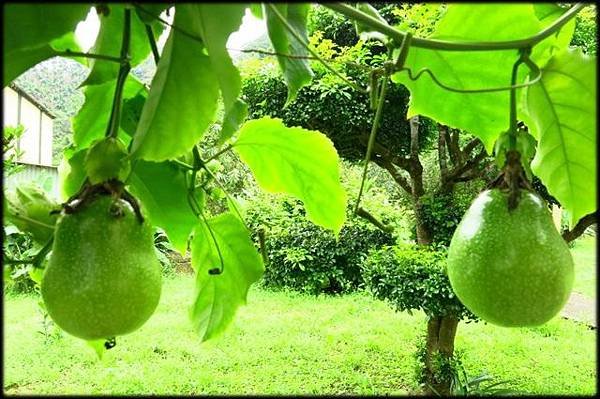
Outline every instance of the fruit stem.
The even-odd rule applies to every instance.
[[[511,86],[514,86],[510,91],[510,99],[509,128],[508,133],[509,137],[508,150],[506,153],[506,162],[504,168],[503,179],[509,191],[508,204],[509,212],[517,207],[520,195],[520,190],[523,186],[527,187],[528,185],[523,172],[523,168],[521,164],[521,155],[517,149],[517,109],[516,88],[514,87],[517,83],[518,71],[519,66],[524,63],[531,68],[528,57],[531,52],[531,48],[520,49],[520,55],[517,61],[513,65],[511,77]]]
[[[131,68],[129,53],[131,30],[131,9],[125,9],[124,25],[122,43],[120,57],[120,64],[115,91],[109,122],[105,136],[116,138],[118,133],[118,128],[120,121],[122,97],[125,82]]]

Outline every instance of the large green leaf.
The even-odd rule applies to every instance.
[[[412,93],[407,117],[423,115],[454,128],[464,129],[480,138],[490,154],[498,136],[509,127],[509,91],[469,94],[450,92],[436,85],[428,74],[424,74],[416,81],[409,79],[406,71],[395,73],[392,78],[395,82],[404,84]],[[551,21],[546,19],[542,22],[537,17],[532,4],[457,4],[449,5],[446,13],[430,38],[451,41],[498,41],[523,39],[536,33]],[[496,51],[444,51],[412,47],[408,54],[406,65],[415,74],[426,67],[446,86],[461,89],[473,89],[497,87],[510,85],[512,66],[519,56],[516,50]],[[534,50],[531,58],[542,63],[547,56],[547,51]],[[519,82],[523,81],[526,75],[526,68],[523,68]],[[546,49],[550,48],[550,41],[543,43]]]
[[[55,4],[33,3],[26,4],[10,3],[4,6],[4,58],[10,60],[7,55],[14,51],[37,48],[46,45],[54,39],[64,36],[66,33],[74,31],[77,23],[85,18],[90,9],[90,5],[82,4]]]
[[[88,147],[94,141],[104,136],[109,122],[116,85],[116,80],[112,80],[101,84],[88,86],[84,88],[85,101],[82,107],[73,120],[73,141],[79,149]],[[147,90],[143,84],[131,75],[129,75],[124,86],[123,93],[123,98],[126,103],[131,100],[139,96],[146,96]],[[121,116],[132,117],[128,113]],[[126,133],[121,128],[119,133]]]
[[[276,52],[284,54],[300,55],[304,56],[308,55],[307,50],[288,31],[284,25],[270,7],[274,5],[287,21],[304,40],[304,42],[308,42],[306,26],[308,12],[310,8],[310,4],[306,3],[272,3],[263,5],[263,13],[266,17],[267,28],[269,37]],[[291,58],[283,56],[277,56],[278,62],[283,73],[288,89],[288,94],[286,105],[295,99],[298,91],[311,81],[313,74],[307,59],[303,59]]]
[[[536,51],[546,51],[546,57],[550,58],[554,52],[559,51],[567,47],[571,41],[575,28],[576,20],[573,18],[557,32],[553,35],[546,39],[536,46]],[[543,29],[558,19],[558,18],[568,10],[559,6],[555,3],[535,3],[533,4],[535,15],[539,20]],[[545,63],[547,60],[540,60],[538,56],[536,61]]]
[[[262,19],[263,17],[262,6],[260,3],[251,3],[249,6],[249,8],[253,16],[259,19]]]
[[[164,10],[170,8],[172,4],[162,3],[136,3],[136,12],[141,21],[146,24],[154,24],[160,16]]]
[[[196,282],[196,299],[190,311],[191,319],[204,341],[216,336],[226,329],[233,318],[238,307],[246,303],[247,293],[250,285],[258,280],[264,271],[264,267],[261,259],[249,236],[249,232],[238,218],[229,212],[218,216],[208,221],[208,226],[204,223],[199,223],[194,231],[194,236],[191,244],[192,256],[192,264],[197,273]],[[221,269],[221,258],[223,262],[222,274],[210,274],[209,269]]]
[[[70,148],[65,151],[58,169],[58,183],[60,196],[62,201],[65,201],[79,191],[81,186],[85,180],[86,176],[84,165],[88,150],[88,147],[78,151],[76,149]]]
[[[137,128],[132,147],[132,156],[151,161],[161,161],[176,157],[186,153],[198,142],[213,119],[217,107],[218,93],[218,81],[202,43],[187,36],[179,30],[172,29],[165,45]],[[195,22],[192,14],[184,12],[177,12],[173,24],[187,32],[193,29]]]
[[[322,133],[297,127],[286,127],[281,120],[266,117],[246,122],[240,130],[238,139],[234,144],[234,149],[250,168],[259,186],[266,191],[277,193],[281,192],[291,194],[303,201],[308,219],[321,226],[339,232],[345,220],[346,194],[340,182],[339,165],[339,157],[331,141]]]
[[[124,23],[125,4],[109,4],[110,11],[108,15],[100,14],[100,30],[94,46],[90,51],[97,54],[109,55],[115,57],[119,57],[121,48]],[[147,36],[145,25],[135,13],[132,13],[131,22],[130,45],[129,54],[131,58],[130,62],[132,66],[139,64],[150,54],[151,50]],[[82,84],[82,86],[100,84],[114,79],[118,76],[119,64],[115,62],[102,60],[90,60],[91,71],[87,78]],[[162,25],[156,21],[151,24],[157,38],[162,29]]]
[[[549,191],[569,213],[571,226],[587,213],[593,212],[596,207],[596,58],[583,55],[580,50],[564,50],[551,58],[542,70],[542,80],[527,89],[526,96],[526,111],[529,117],[529,127],[532,133],[538,140],[538,148],[532,164],[532,170],[542,181]]]
[[[233,3],[229,4],[203,3],[180,6],[180,11],[193,13],[196,21],[195,30],[203,39],[210,57],[210,61],[219,83],[225,108],[225,113],[219,142],[223,142],[229,138],[238,130],[239,126],[244,120],[247,114],[247,106],[239,97],[241,89],[241,79],[239,71],[234,65],[226,48],[226,43],[230,34],[238,29],[241,23],[247,4],[241,4]]]
[[[132,173],[128,181],[131,193],[140,200],[147,215],[153,225],[162,228],[166,233],[174,247],[183,255],[186,253],[188,237],[196,224],[197,220],[188,203],[187,188],[185,176],[181,168],[168,161],[159,163],[137,160],[134,165]]]
[[[5,53],[4,62],[3,84],[5,86],[29,69],[39,63],[49,58],[56,56],[63,51],[69,50],[77,52],[81,50],[75,40],[75,36],[73,32],[68,32],[63,36],[41,45],[32,48],[18,49]]]

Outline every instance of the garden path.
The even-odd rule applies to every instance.
[[[597,327],[596,310],[596,301],[584,295],[573,291],[567,303],[561,312],[562,317],[582,322],[595,329]]]

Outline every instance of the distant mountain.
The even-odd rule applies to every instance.
[[[259,50],[264,51],[273,52],[274,50],[271,43],[267,33],[263,33],[262,35],[255,39],[251,41],[244,43],[239,50]],[[268,55],[254,52],[248,52],[234,51],[230,50],[229,52],[233,60],[236,64],[246,59],[253,58],[263,58]]]

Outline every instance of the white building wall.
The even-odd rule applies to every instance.
[[[33,104],[21,96],[21,104],[20,123],[25,126],[25,130],[19,140],[19,148],[21,155],[18,160],[18,161],[31,164],[39,164],[40,152],[40,125],[41,111]]]
[[[52,166],[52,155],[53,133],[53,121],[47,114],[43,113],[40,115],[42,116],[40,152],[40,165],[48,166]]]
[[[18,95],[15,91],[8,87],[3,88],[3,126],[16,126],[18,123]]]
[[[20,124],[24,126],[25,130],[18,142],[17,148],[20,150],[21,154],[17,161],[23,163],[48,166],[52,166],[52,156],[53,122],[52,118],[31,102],[10,87],[3,88],[3,126],[16,126]]]
[[[18,95],[15,91],[8,87],[3,89],[3,126],[16,126],[18,123]],[[7,152],[6,156],[8,157],[14,153],[12,149]]]

